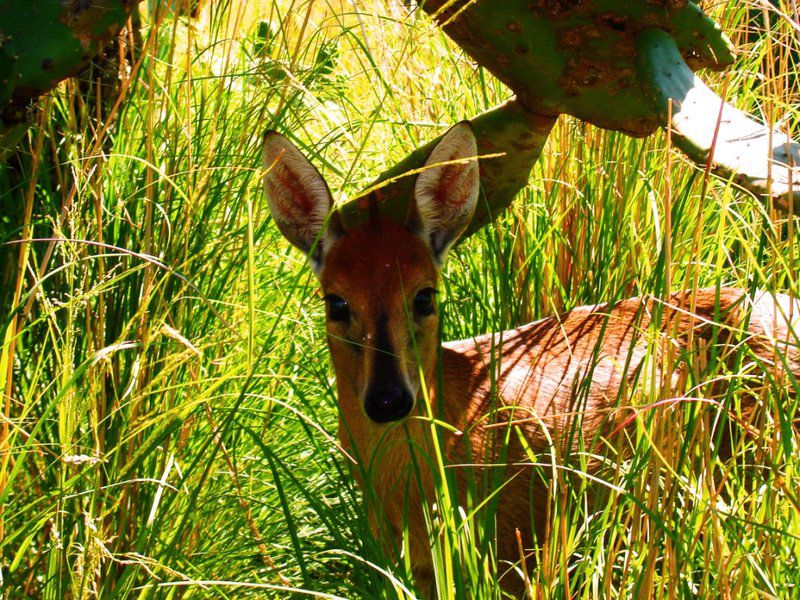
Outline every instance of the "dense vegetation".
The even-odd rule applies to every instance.
[[[289,588],[324,597],[411,598],[414,586],[406,565],[390,557],[370,531],[362,499],[335,440],[337,413],[316,282],[301,256],[283,240],[269,217],[259,180],[261,135],[272,127],[291,137],[322,170],[340,200],[353,195],[384,169],[453,123],[506,100],[508,91],[468,60],[425,16],[399,2],[268,0],[210,3],[195,21],[166,12],[143,14],[142,46],[118,87],[126,97],[99,120],[78,81],[70,79],[45,100],[18,156],[0,174],[0,203],[9,242],[2,255],[21,267],[12,282],[12,305],[3,311],[0,386],[4,391],[0,559],[3,591],[7,597],[286,597]],[[664,133],[638,140],[561,117],[526,188],[506,215],[458,247],[445,270],[443,337],[454,339],[515,326],[574,306],[675,289],[722,284],[800,294],[799,218],[778,213],[729,182],[711,177],[673,149]],[[791,426],[798,405],[778,383],[765,381],[759,420],[728,461],[718,457],[705,426],[726,406],[734,406],[748,367],[744,359],[736,371],[721,364],[693,365],[676,390],[644,388],[640,402],[685,397],[641,412],[628,441],[637,451],[604,474],[604,503],[588,517],[585,488],[566,475],[554,480],[551,499],[553,529],[529,578],[537,597],[796,597],[800,592],[800,441]],[[740,50],[735,67],[707,78],[717,91],[737,106],[791,133],[798,125],[797,16],[789,0],[768,11],[759,2],[705,2]],[[453,581],[452,597],[497,595],[491,545],[479,543],[490,513],[444,507],[436,546],[443,586]],[[720,402],[696,401],[718,393]]]

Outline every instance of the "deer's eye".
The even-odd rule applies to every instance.
[[[413,311],[416,316],[427,316],[433,314],[435,309],[434,299],[435,299],[436,290],[432,288],[424,288],[415,295],[413,302]]]
[[[324,299],[326,303],[327,318],[332,321],[339,322],[343,322],[348,320],[350,316],[350,309],[346,300],[339,296],[335,295],[327,295]]]

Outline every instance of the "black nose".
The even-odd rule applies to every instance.
[[[396,383],[391,383],[382,386],[373,388],[367,393],[365,401],[365,412],[370,419],[377,423],[386,423],[399,420],[407,416],[413,407],[413,398],[410,392],[406,387]]]

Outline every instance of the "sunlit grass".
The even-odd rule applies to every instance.
[[[337,413],[316,282],[303,260],[280,236],[268,215],[258,176],[260,136],[271,127],[287,135],[321,168],[339,201],[353,195],[408,152],[456,122],[502,102],[509,92],[466,58],[419,10],[409,14],[403,4],[283,1],[209,3],[196,23],[164,13],[146,14],[141,57],[122,87],[128,98],[100,124],[69,81],[47,100],[17,163],[1,174],[0,196],[29,230],[14,229],[5,254],[26,267],[17,274],[20,295],[3,316],[2,377],[11,408],[5,423],[10,451],[2,456],[2,587],[8,597],[286,597],[288,588],[348,598],[404,598],[415,592],[409,568],[370,529],[364,497],[336,440]],[[521,196],[507,215],[457,248],[445,272],[443,337],[456,339],[513,327],[578,305],[719,284],[800,294],[797,219],[776,213],[724,181],[709,177],[668,146],[663,132],[637,141],[562,117]],[[599,507],[588,500],[597,491],[563,472],[551,486],[552,535],[542,542],[537,567],[526,575],[537,597],[795,596],[800,583],[797,433],[785,424],[796,417],[797,399],[769,387],[763,391],[758,435],[744,440],[731,460],[721,461],[708,443],[715,407],[698,402],[646,411],[628,434],[629,455],[610,453]],[[742,50],[735,68],[708,78],[738,106],[793,132],[797,121],[796,32],[792,24],[771,11],[769,35],[753,29],[744,2],[708,6]],[[432,529],[439,532],[434,550],[441,597],[500,597],[491,538],[493,507],[476,495],[459,507],[443,471]],[[702,397],[715,377],[738,378],[712,363],[671,393]],[[664,390],[644,387],[641,403],[653,402]],[[723,395],[734,403],[741,394],[734,382]],[[780,1],[780,11],[792,15],[792,3]]]

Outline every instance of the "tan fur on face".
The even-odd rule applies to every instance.
[[[324,295],[334,294],[348,301],[351,315],[347,323],[327,322],[328,342],[335,371],[340,412],[339,437],[341,444],[360,461],[355,473],[367,490],[374,524],[390,524],[394,538],[399,538],[407,497],[412,506],[419,507],[421,502],[419,487],[407,484],[412,481],[411,456],[405,434],[424,441],[423,422],[413,418],[390,424],[376,424],[364,413],[364,396],[376,354],[375,343],[379,318],[384,314],[392,348],[398,358],[398,364],[413,393],[419,396],[421,364],[426,383],[433,381],[438,345],[438,314],[414,319],[411,303],[417,292],[425,288],[437,288],[438,274],[428,247],[415,235],[393,221],[379,218],[349,232],[332,246],[326,258],[320,278]],[[427,534],[418,509],[414,508],[416,515],[409,524],[414,539],[423,539]],[[415,544],[412,550],[414,564],[426,564],[425,545]],[[423,470],[423,488],[429,489],[432,483],[430,472]],[[424,412],[418,399],[411,416]]]
[[[395,222],[380,217],[353,230],[334,244],[326,256],[325,265],[320,277],[324,294],[334,294],[347,300],[352,315],[347,323],[328,322],[328,341],[337,375],[337,383],[342,413],[356,423],[366,419],[368,429],[372,424],[363,413],[363,398],[375,356],[375,343],[379,318],[385,314],[391,343],[404,375],[414,392],[419,391],[419,363],[431,368],[436,354],[438,321],[436,314],[415,320],[412,310],[413,297],[423,288],[436,288],[438,275],[429,251],[420,239]]]

